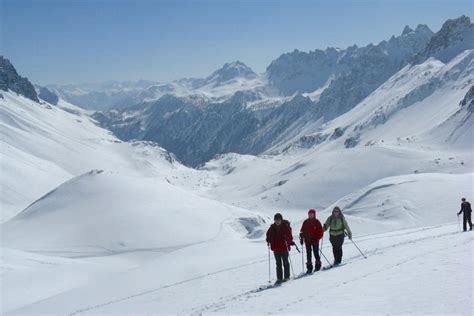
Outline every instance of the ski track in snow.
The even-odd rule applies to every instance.
[[[72,316],[96,310],[110,305],[140,297],[163,290],[179,286],[208,277],[251,266],[264,262],[268,259],[264,259],[254,261],[247,264],[240,265],[212,272],[152,289],[91,306],[84,307],[68,314]],[[249,300],[269,290],[278,290],[280,287],[272,287],[265,289],[261,289],[257,286],[256,288],[237,294],[220,297],[218,301],[183,311],[185,314],[200,315],[206,312],[216,312],[225,308],[227,303],[239,300]],[[397,243],[391,244],[385,247],[376,248],[365,252],[369,260],[372,256],[383,255],[387,250],[399,247],[418,243],[430,239],[442,238],[447,236],[459,234],[457,231],[431,236],[427,236]],[[380,273],[397,267],[405,263],[435,252],[445,251],[445,247],[427,252],[423,252],[416,256],[405,259],[401,259],[389,266],[385,265],[376,270],[336,284],[332,288],[339,287],[366,277]],[[383,238],[389,238],[401,236],[439,229],[454,224],[448,224],[418,229],[414,229],[409,232],[393,234],[394,235],[376,234],[361,236],[366,239],[357,240],[357,242],[362,243],[366,241],[371,241]],[[274,312],[281,312],[286,308],[295,305],[314,296],[307,296],[290,302]],[[350,257],[345,260],[345,264],[352,263],[362,255],[358,254]],[[304,276],[299,275],[282,286],[287,287],[299,279],[304,279]],[[322,273],[336,273],[333,271],[330,270],[326,271],[321,271],[315,274]],[[372,236],[372,238],[366,238]]]
[[[206,304],[205,306],[191,311],[192,315],[200,315],[205,312],[216,312],[223,309],[227,303],[244,298],[247,300],[252,298],[262,292],[267,290],[260,291],[256,289],[237,295],[228,297],[223,300],[210,304]],[[424,256],[428,254],[445,250],[445,248],[441,249],[437,249],[433,251],[422,253],[414,257],[398,261],[397,263],[389,266],[384,266],[374,271],[340,283],[332,287],[333,288],[339,287],[366,277],[383,272],[389,269],[397,267],[407,262]],[[365,252],[368,258],[372,255],[382,255],[385,250],[398,247],[412,244],[424,241],[428,239],[439,238],[446,237],[446,236],[458,234],[460,232],[451,232],[435,236],[424,237],[408,241],[398,243],[385,247],[373,249],[375,250]],[[281,312],[286,308],[311,298],[314,298],[314,293],[312,296],[308,296],[288,303],[283,307],[274,312]],[[356,255],[345,260],[345,265],[349,264],[361,255]],[[439,228],[440,226],[428,228],[417,230],[417,232]],[[322,273],[330,273],[335,271],[325,271]],[[286,283],[281,287],[289,287]],[[292,284],[294,280],[292,280],[287,284]],[[271,289],[275,289],[279,288],[272,287]]]
[[[445,250],[452,247],[458,247],[458,245],[451,245],[448,247],[437,249],[432,251],[424,252],[416,256],[401,260],[392,265],[382,267],[378,269],[373,272],[364,274],[354,278],[349,279],[346,281],[341,282],[331,287],[332,288],[337,288],[361,279],[380,273],[384,273],[391,269],[395,268],[407,263],[407,262],[412,261],[430,254],[447,251]],[[315,294],[309,296],[301,298],[297,300],[291,301],[283,307],[279,308],[276,312],[283,312],[287,308],[302,302],[306,300],[314,299]],[[389,248],[396,247],[394,246],[388,247]],[[410,244],[411,242],[405,243]],[[451,235],[450,233],[446,235]],[[467,241],[467,243],[471,241]]]
[[[97,305],[86,307],[82,309],[75,311],[67,315],[75,315],[106,306],[116,303],[128,300],[145,295],[159,291],[165,289],[177,286],[208,277],[214,275],[238,269],[244,267],[251,266],[257,263],[265,261],[266,260],[255,261],[250,263],[220,270],[195,277],[177,282],[146,291],[128,296],[127,297],[119,298],[115,300],[108,301]]]

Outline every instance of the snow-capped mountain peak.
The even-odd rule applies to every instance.
[[[219,69],[215,71],[209,76],[206,78],[206,82],[209,83],[213,82],[218,84],[221,83],[226,82],[233,79],[240,78],[251,80],[249,79],[255,79],[258,75],[249,67],[239,60],[234,62],[226,63]]]

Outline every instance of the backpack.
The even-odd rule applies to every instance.
[[[291,231],[291,229],[290,222],[287,220],[282,220],[282,225],[281,223],[282,228],[281,229],[285,228],[286,229],[289,231]],[[274,224],[272,224],[273,232],[273,234],[276,234],[277,230],[277,226]]]

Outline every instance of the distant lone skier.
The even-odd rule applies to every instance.
[[[310,209],[308,212],[308,217],[303,223],[300,232],[300,244],[303,245],[303,241],[305,243],[307,255],[307,260],[306,265],[308,274],[313,272],[312,257],[312,251],[315,258],[315,271],[319,271],[321,268],[321,264],[319,252],[319,240],[323,237],[324,231],[322,225],[318,219],[316,219],[316,213],[315,209]]]
[[[290,269],[289,256],[290,246],[294,244],[293,241],[291,226],[289,221],[283,219],[282,215],[279,213],[274,214],[274,223],[271,225],[266,234],[266,242],[270,245],[275,257],[276,265],[277,283],[280,283],[286,281],[290,278]],[[284,270],[284,279],[283,276],[283,268]]]
[[[464,198],[462,198],[461,209],[458,213],[457,215],[459,216],[462,212],[463,214],[463,231],[467,231],[467,223],[469,223],[470,229],[472,232],[472,224],[471,215],[472,211],[470,203]]]
[[[352,233],[348,224],[340,208],[336,206],[332,211],[332,215],[328,217],[324,225],[324,231],[330,228],[330,241],[332,245],[333,249],[334,261],[334,265],[338,265],[341,263],[343,254],[342,247],[344,241],[345,235],[345,231],[347,231],[348,238],[352,240]]]

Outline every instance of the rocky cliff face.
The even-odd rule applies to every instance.
[[[471,86],[464,98],[460,103],[461,106],[467,108],[468,111],[472,113],[473,111],[474,113],[474,86]]]
[[[445,63],[449,62],[453,58],[463,51],[465,50],[474,48],[474,26],[469,17],[461,16],[460,18],[447,20],[439,31],[431,38],[429,42],[423,50],[412,58],[411,62],[415,64],[421,63],[431,57],[433,57]]]
[[[39,103],[39,100],[37,94],[34,87],[28,79],[20,76],[9,60],[2,56],[0,56],[0,90],[6,91],[10,90],[15,92]]]

